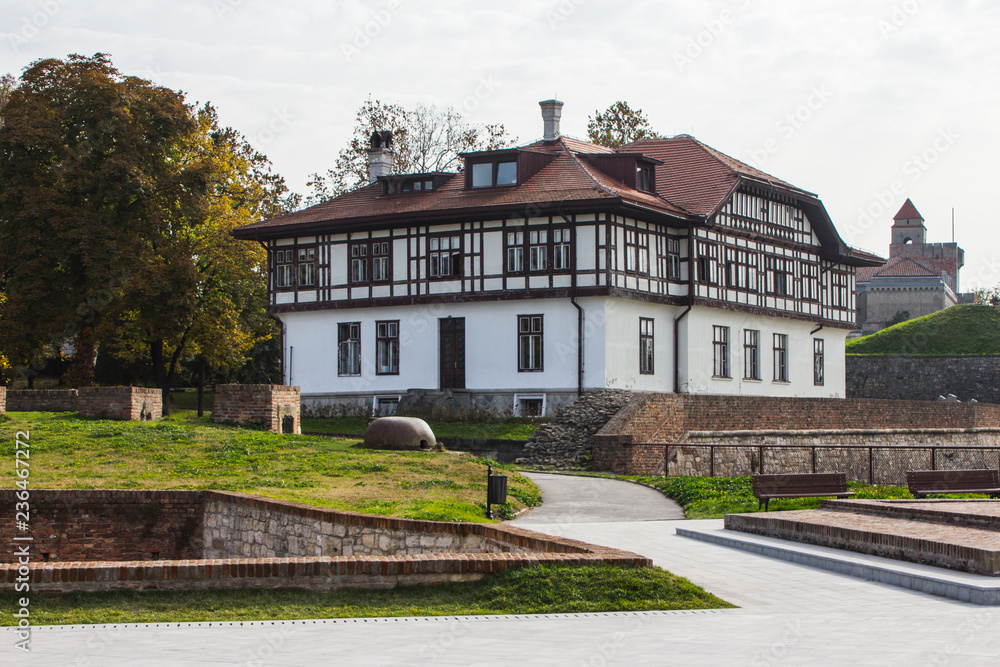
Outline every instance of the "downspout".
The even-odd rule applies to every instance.
[[[820,322],[816,329],[812,330],[809,335],[811,336],[815,334],[824,328],[824,323]]]
[[[571,273],[572,289],[571,303],[578,311],[577,326],[577,392],[578,398],[582,397],[584,390],[584,358],[583,354],[585,313],[581,305],[576,301],[578,288],[577,281],[576,258],[576,229],[574,224],[562,211],[562,201],[560,201],[558,207],[560,215],[572,230],[572,255],[573,269]]]
[[[685,318],[692,309],[694,297],[694,280],[695,264],[694,251],[693,224],[689,221],[688,230],[688,304],[686,308],[679,316],[674,319],[674,344],[673,348],[674,366],[674,384],[673,391],[675,394],[680,393],[680,375],[679,360],[680,355],[679,342],[679,332],[681,320]]]

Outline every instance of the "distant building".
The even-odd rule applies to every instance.
[[[954,243],[927,243],[924,219],[908,198],[893,219],[889,259],[882,267],[859,267],[856,273],[858,327],[865,336],[885,328],[887,322],[897,319],[910,319],[937,312],[962,301],[959,291],[959,272],[964,264],[964,251]]]

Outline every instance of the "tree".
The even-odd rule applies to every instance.
[[[5,74],[0,79],[0,128],[3,128],[3,110],[7,103],[16,84],[16,81],[13,76],[9,74]]]
[[[595,110],[595,116],[588,118],[588,137],[593,143],[612,148],[616,148],[629,143],[643,139],[654,139],[662,136],[653,131],[647,119],[640,108],[633,110],[625,101],[617,101],[602,113]]]
[[[171,218],[186,215],[193,197],[191,175],[178,172],[176,147],[196,126],[180,94],[118,73],[105,54],[36,61],[23,73],[4,110],[4,124],[0,132],[0,285],[7,297],[0,315],[0,336],[11,364],[23,367],[37,362],[57,345],[74,344],[76,361],[67,378],[72,384],[89,384],[104,310],[119,296],[125,283],[141,269],[142,258],[157,230],[170,225]]]
[[[25,364],[47,344],[72,339],[85,356],[71,382],[86,383],[82,368],[92,368],[97,345],[128,361],[149,363],[155,381],[164,391],[164,409],[169,412],[169,390],[183,362],[193,360],[222,370],[242,367],[251,349],[274,333],[274,323],[266,314],[266,256],[263,248],[235,240],[229,233],[234,227],[277,215],[293,206],[282,178],[271,172],[269,162],[232,129],[219,127],[217,114],[209,104],[197,110],[185,104],[181,95],[117,73],[104,55],[90,59],[73,56],[67,61],[38,62],[24,77],[48,77],[52,83],[35,91],[22,82],[11,99],[9,125],[0,132],[0,178],[17,177],[17,188],[0,191],[0,241],[13,240],[12,248],[0,248],[10,300],[17,294],[19,307],[0,310],[0,333],[13,339],[18,361]],[[46,155],[67,153],[55,175],[44,160],[32,162],[13,127],[26,128],[32,116],[44,119]],[[66,118],[60,100],[87,100],[86,114],[111,121],[81,130]],[[132,199],[112,197],[86,170],[114,180]],[[157,169],[141,169],[148,155],[163,154]],[[136,103],[146,98],[170,102],[149,110]],[[129,115],[128,127],[120,127],[115,114]],[[150,197],[149,207],[136,207],[132,201]],[[147,141],[130,142],[133,133]]]
[[[434,106],[419,105],[411,111],[397,104],[388,104],[369,98],[358,110],[352,138],[340,152],[333,168],[324,175],[313,173],[307,185],[313,189],[306,199],[308,205],[316,204],[354,189],[368,183],[368,149],[370,136],[376,131],[393,131],[394,169],[395,173],[425,173],[439,171],[459,170],[461,163],[460,152],[497,149],[512,144],[515,140],[508,136],[502,123],[479,126],[467,124],[460,113],[451,107],[441,112]]]

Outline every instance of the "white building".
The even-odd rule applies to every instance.
[[[846,247],[816,196],[741,163],[687,136],[642,141],[614,150],[559,135],[561,101],[542,102],[545,138],[523,147],[466,154],[463,173],[391,175],[391,136],[377,132],[372,139],[372,184],[313,207],[236,230],[236,237],[266,243],[270,255],[270,308],[284,324],[284,381],[301,387],[304,404],[363,403],[386,409],[413,389],[431,393],[428,398],[523,412],[548,411],[587,390],[602,388],[730,394],[844,397],[844,339],[855,324],[855,267],[880,264],[880,259]]]

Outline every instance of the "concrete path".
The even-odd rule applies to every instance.
[[[483,665],[603,666],[614,665],[996,665],[1000,659],[1000,610],[947,600],[676,536],[677,521],[611,522],[581,523],[565,521],[551,524],[531,524],[531,529],[636,551],[653,558],[655,562],[742,608],[727,610],[500,617],[483,617],[193,624],[178,626],[102,626],[35,628],[29,656],[14,652],[12,630],[0,630],[0,665],[336,665],[404,665],[473,667]],[[682,524],[717,530],[721,520]]]
[[[543,504],[510,523],[531,529],[538,524],[624,522],[683,519],[684,515],[681,506],[658,491],[641,485],[602,478],[538,473],[524,473],[542,490]]]

